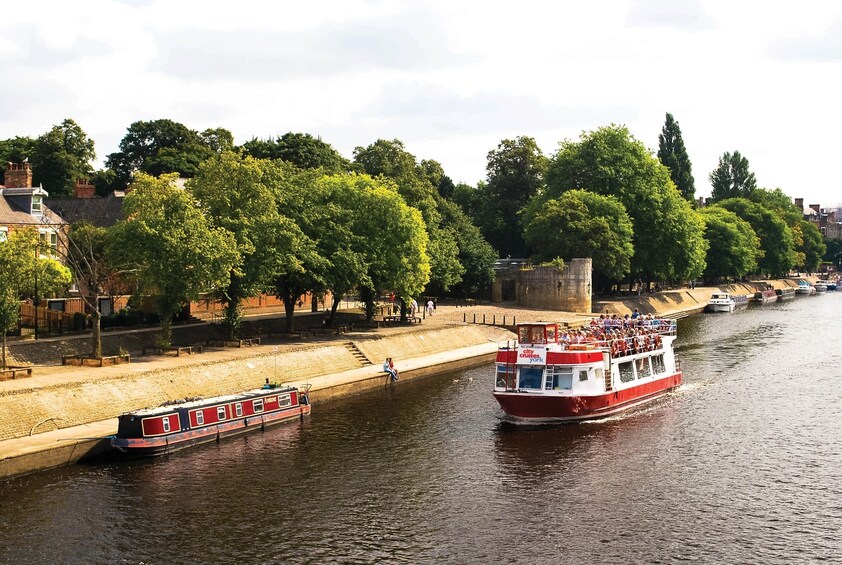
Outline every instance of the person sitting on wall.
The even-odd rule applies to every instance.
[[[389,357],[384,361],[383,368],[384,372],[388,373],[392,382],[393,382],[398,380],[398,372],[395,368],[391,357]]]

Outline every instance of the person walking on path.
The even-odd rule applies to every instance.
[[[432,316],[434,311],[434,303],[432,299],[428,299],[426,306],[427,310],[427,315]]]

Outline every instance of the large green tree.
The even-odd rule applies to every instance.
[[[548,162],[533,137],[521,136],[514,139],[503,139],[496,148],[487,154],[487,184],[481,187],[482,195],[480,196],[483,208],[475,219],[486,238],[498,251],[501,256],[526,257],[527,253],[519,220],[519,213],[544,184],[544,178]]]
[[[669,171],[623,126],[610,125],[582,135],[579,142],[565,141],[551,161],[547,174],[547,189],[540,197],[547,200],[558,197],[568,190],[581,189],[607,196],[614,196],[625,206],[634,226],[634,255],[631,265],[631,276],[645,280],[682,280],[695,278],[703,273],[707,245],[703,236],[704,224],[689,202],[682,197],[670,179]]]
[[[279,269],[285,269],[290,263],[289,256],[293,253],[300,231],[293,221],[280,213],[276,200],[276,187],[288,175],[291,168],[227,152],[203,162],[196,177],[187,182],[187,189],[194,194],[214,225],[233,234],[237,243],[238,261],[231,268],[228,284],[215,288],[215,296],[225,306],[225,324],[231,338],[238,335],[241,323],[243,301],[270,289],[273,278]]]
[[[620,280],[630,272],[630,262],[634,252],[632,241],[633,237],[632,223],[623,205],[614,196],[604,196],[583,190],[565,191],[559,198],[544,201],[535,198],[525,210],[523,220],[525,240],[533,251],[533,258],[539,262],[548,262],[558,258],[568,260],[578,257],[592,257],[594,273],[601,286],[610,281]]]
[[[34,150],[31,157],[33,176],[33,185],[37,186],[41,185],[52,197],[69,196],[73,194],[74,185],[78,179],[87,178],[94,172],[91,163],[95,158],[94,142],[89,138],[79,125],[71,119],[65,119],[60,125],[56,125],[47,132],[36,139]]]
[[[228,149],[234,143],[230,132],[221,128],[210,129],[201,134],[180,123],[167,119],[159,119],[151,121],[138,121],[131,124],[119,145],[119,151],[109,155],[106,160],[106,166],[114,171],[115,179],[110,188],[121,189],[127,187],[136,170],[154,176],[174,172],[182,177],[191,178],[197,173],[199,165],[215,153]]]
[[[691,163],[684,144],[681,131],[678,122],[674,120],[672,114],[667,113],[662,132],[659,136],[659,147],[657,155],[662,164],[669,169],[671,178],[677,188],[684,198],[691,202],[695,202],[695,187]]]
[[[726,152],[719,158],[719,163],[716,169],[710,173],[709,178],[712,186],[711,201],[716,202],[731,198],[749,198],[757,187],[756,176],[749,170],[749,161],[736,150],[732,153]]]
[[[796,264],[796,252],[793,231],[779,215],[752,201],[742,198],[733,198],[720,201],[717,205],[733,212],[742,219],[749,223],[759,239],[763,254],[758,261],[758,269],[760,273],[775,277],[785,276]]]
[[[709,206],[698,210],[705,223],[705,237],[709,244],[706,260],[706,268],[703,276],[707,282],[715,282],[723,278],[731,277],[736,280],[754,272],[763,253],[760,247],[760,241],[749,223],[743,220],[733,212],[720,206]]]
[[[169,345],[171,341],[171,323],[173,318],[189,301],[198,299],[202,292],[212,292],[229,284],[231,270],[239,261],[235,237],[224,228],[213,226],[192,194],[175,186],[177,174],[167,174],[157,178],[138,172],[133,183],[133,189],[126,197],[123,207],[123,219],[109,229],[107,244],[108,255],[114,264],[132,273],[138,283],[140,291],[155,298],[162,331],[159,341],[160,345]]]
[[[351,163],[329,144],[307,133],[299,133],[289,132],[274,139],[265,140],[254,138],[242,145],[245,153],[259,159],[283,160],[301,169],[313,169],[320,168],[328,173],[337,173],[351,170]]]
[[[792,229],[798,232],[796,249],[799,259],[796,266],[810,273],[817,271],[827,251],[827,247],[821,233],[816,225],[806,220],[800,219]]]

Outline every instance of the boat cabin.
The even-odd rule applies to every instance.
[[[522,344],[547,344],[559,342],[558,323],[530,323],[528,324],[519,324],[517,327],[518,341]]]

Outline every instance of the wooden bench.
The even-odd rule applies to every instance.
[[[130,353],[112,356],[94,357],[74,355],[68,356],[62,356],[62,365],[89,366],[96,366],[103,367],[111,365],[126,363],[130,363],[131,359]]]
[[[166,353],[175,353],[177,357],[183,353],[191,355],[195,353],[203,353],[204,349],[204,345],[193,345],[189,346],[170,346],[166,347],[152,346],[147,346],[143,348],[142,352],[144,356],[150,351],[158,355],[162,355]]]
[[[32,375],[32,367],[21,367],[11,368],[11,367],[4,370],[0,371],[0,381],[5,380],[12,380],[20,378],[29,377]]]

